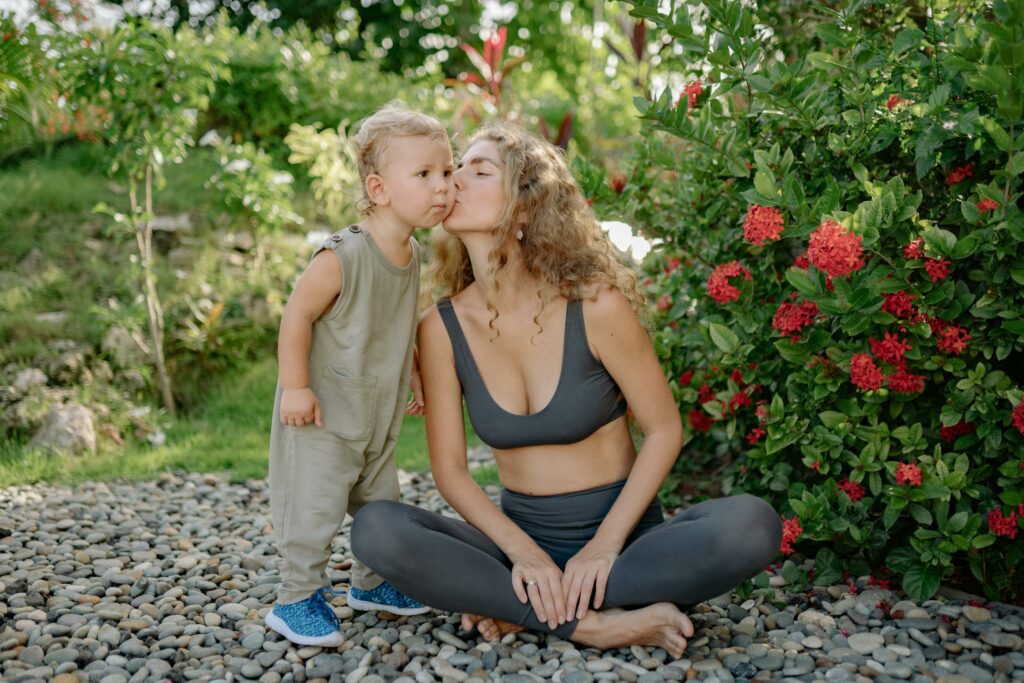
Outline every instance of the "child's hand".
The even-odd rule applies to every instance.
[[[299,426],[314,422],[319,427],[323,426],[319,401],[310,388],[306,387],[301,389],[283,390],[280,408],[281,422],[286,425]]]
[[[408,415],[421,416],[425,413],[425,406],[421,378],[417,368],[414,367],[411,375],[410,388],[412,395],[406,406],[406,412]]]

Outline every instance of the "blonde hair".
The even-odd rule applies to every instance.
[[[355,148],[357,164],[361,185],[357,206],[362,214],[372,213],[373,207],[366,193],[365,183],[369,175],[379,173],[392,160],[388,158],[389,142],[397,137],[413,137],[422,136],[449,143],[447,131],[441,123],[429,115],[407,109],[404,104],[394,100],[360,122],[357,131],[350,139]]]
[[[578,184],[569,171],[561,151],[546,141],[510,125],[497,123],[485,126],[471,138],[465,149],[481,140],[494,141],[504,165],[504,181],[507,200],[496,226],[496,243],[490,254],[488,275],[491,280],[508,263],[513,252],[517,252],[518,262],[525,272],[553,288],[568,301],[596,297],[598,287],[606,286],[622,292],[643,322],[646,311],[644,298],[636,286],[638,276],[614,257],[610,241],[601,229]],[[445,296],[454,296],[475,281],[467,249],[459,238],[442,232],[434,235],[432,273],[436,284]],[[490,324],[492,331],[498,315],[488,293],[487,306],[493,315]],[[541,308],[533,320],[538,326],[545,302],[541,291],[537,292]],[[528,218],[525,225],[516,219],[523,214]],[[516,237],[521,229],[522,239]]]

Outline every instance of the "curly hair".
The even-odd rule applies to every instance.
[[[561,150],[544,140],[508,124],[495,123],[485,126],[472,137],[464,149],[481,140],[494,141],[504,165],[504,179],[507,202],[495,227],[495,245],[490,253],[488,275],[491,280],[509,261],[513,252],[525,272],[558,291],[564,299],[573,300],[596,297],[597,287],[606,286],[622,292],[642,321],[646,311],[644,298],[637,287],[637,274],[615,259],[611,245],[568,168]],[[432,273],[435,283],[445,296],[454,296],[475,281],[467,249],[458,238],[443,232],[436,232],[432,241],[433,255]],[[493,314],[489,325],[493,331],[498,315],[488,294],[487,307]],[[533,321],[537,324],[544,309],[543,295],[539,290],[540,308]],[[522,215],[528,217],[525,225],[516,219]],[[516,238],[521,229],[522,239]]]
[[[359,123],[356,131],[350,139],[355,151],[358,170],[361,183],[360,196],[357,202],[360,213],[367,215],[373,212],[373,207],[366,193],[365,184],[368,176],[381,171],[390,161],[388,143],[396,137],[415,137],[422,136],[448,143],[449,139],[447,132],[443,125],[431,116],[407,109],[401,101],[395,100],[382,107]]]

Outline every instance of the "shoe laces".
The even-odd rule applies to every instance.
[[[330,605],[325,598],[322,591],[318,591],[315,595],[312,604],[313,608],[321,613],[335,628],[340,628],[340,621]]]

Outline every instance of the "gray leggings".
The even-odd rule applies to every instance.
[[[685,608],[728,591],[765,568],[777,555],[781,538],[781,519],[765,501],[746,494],[701,502],[666,522],[656,501],[647,510],[612,567],[602,607],[634,608],[667,601]],[[395,501],[373,501],[357,514],[350,537],[355,556],[403,593],[437,609],[485,615],[569,639],[576,628],[575,620],[553,629],[538,620],[530,603],[520,603],[512,588],[510,559],[485,534],[466,522]],[[501,509],[543,548],[560,567],[591,539],[621,490],[624,481],[583,491],[553,496],[533,496],[503,491]]]

